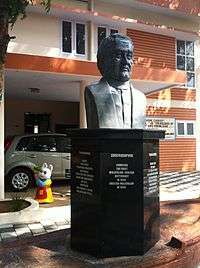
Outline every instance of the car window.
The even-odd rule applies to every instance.
[[[18,151],[26,151],[27,150],[27,146],[29,142],[29,140],[32,138],[30,137],[23,137],[25,138],[21,138],[18,143],[15,150]]]
[[[39,136],[37,137],[32,137],[29,142],[27,146],[27,151],[47,152],[56,152],[57,150],[56,142],[56,138],[53,136]]]
[[[71,145],[70,144],[70,138],[63,136],[58,136],[57,138],[57,142],[58,152],[65,152],[63,153],[67,152],[66,153],[70,152]]]

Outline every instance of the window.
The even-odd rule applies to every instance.
[[[79,54],[84,55],[85,53],[85,26],[84,24],[76,23],[76,53]]]
[[[81,55],[85,55],[86,53],[86,28],[84,23],[79,23],[68,21],[62,21],[62,52],[67,53]]]
[[[29,113],[25,113],[24,116],[24,131],[26,134],[39,133],[46,133],[50,131],[50,128],[51,114],[39,114]]]
[[[194,42],[190,41],[177,40],[177,47],[176,52],[177,56],[176,60],[177,64],[177,69],[181,70],[186,71],[187,75],[187,82],[186,86],[189,87],[195,87],[195,68],[194,49]]]
[[[57,137],[57,142],[58,152],[69,153],[71,152],[71,145],[70,138],[62,136],[58,136],[60,137]]]
[[[56,152],[57,150],[56,142],[56,138],[54,136],[50,136],[46,135],[44,136],[39,136],[33,137],[35,136],[30,137],[27,145],[26,146],[25,151],[45,152]]]
[[[98,48],[99,46],[102,41],[106,36],[106,27],[98,27]]]
[[[67,21],[63,21],[62,24],[62,51],[64,52],[71,53],[72,51],[72,23]]]
[[[191,121],[177,121],[177,136],[188,137],[194,137],[195,133],[195,125],[194,125],[195,123]]]
[[[39,136],[38,139],[38,148],[39,150],[37,151],[44,152],[54,152],[58,151],[56,149],[56,140],[54,136]]]
[[[16,147],[16,151],[26,151],[27,149],[27,145],[30,139],[30,137],[23,137],[25,138],[21,138]]]
[[[105,26],[98,26],[97,29],[97,42],[98,48],[100,44],[103,39],[111,34],[118,33],[118,30],[117,29],[113,29]]]

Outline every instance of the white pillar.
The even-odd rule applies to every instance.
[[[80,86],[80,99],[79,112],[80,124],[80,128],[87,128],[86,117],[85,102],[84,97],[84,93],[86,85],[88,84],[87,81],[81,81]]]
[[[93,22],[92,21],[88,21],[88,60],[93,61],[97,60],[96,59],[95,52],[95,47],[94,49],[95,43],[95,27]]]
[[[196,43],[196,53],[195,57],[196,73],[196,169],[200,171],[200,38]]]
[[[4,87],[4,72],[2,71],[0,71],[0,199],[4,199],[4,93],[3,95]],[[1,94],[2,91],[2,96]]]

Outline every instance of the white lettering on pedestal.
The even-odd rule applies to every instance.
[[[80,157],[80,161],[79,165],[76,166],[77,171],[75,173],[75,179],[77,180],[76,185],[76,192],[81,194],[88,195],[92,195],[94,194],[93,183],[94,180],[93,167],[90,166],[88,159],[81,159]],[[91,155],[91,153],[89,152],[84,152],[80,151],[79,154],[82,155]]]
[[[149,164],[149,168],[147,172],[146,181],[147,179],[146,189],[149,194],[152,193],[154,193],[158,191],[158,174],[159,174],[157,166],[157,162],[155,160],[157,156],[157,153],[149,153],[150,160]]]
[[[134,170],[130,170],[129,168],[129,164],[127,163],[115,163],[113,167],[113,170],[108,170],[109,178],[108,186],[110,186],[113,188],[121,190],[125,190],[129,187],[130,187],[134,186],[133,175],[135,174]],[[118,158],[116,159],[123,158],[132,158],[135,156],[132,154],[123,154],[113,153],[109,155],[112,158]]]

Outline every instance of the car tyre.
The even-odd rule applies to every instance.
[[[17,192],[24,191],[31,187],[33,184],[34,179],[32,171],[26,168],[20,167],[19,167],[10,171],[8,175],[8,186],[10,190]]]

